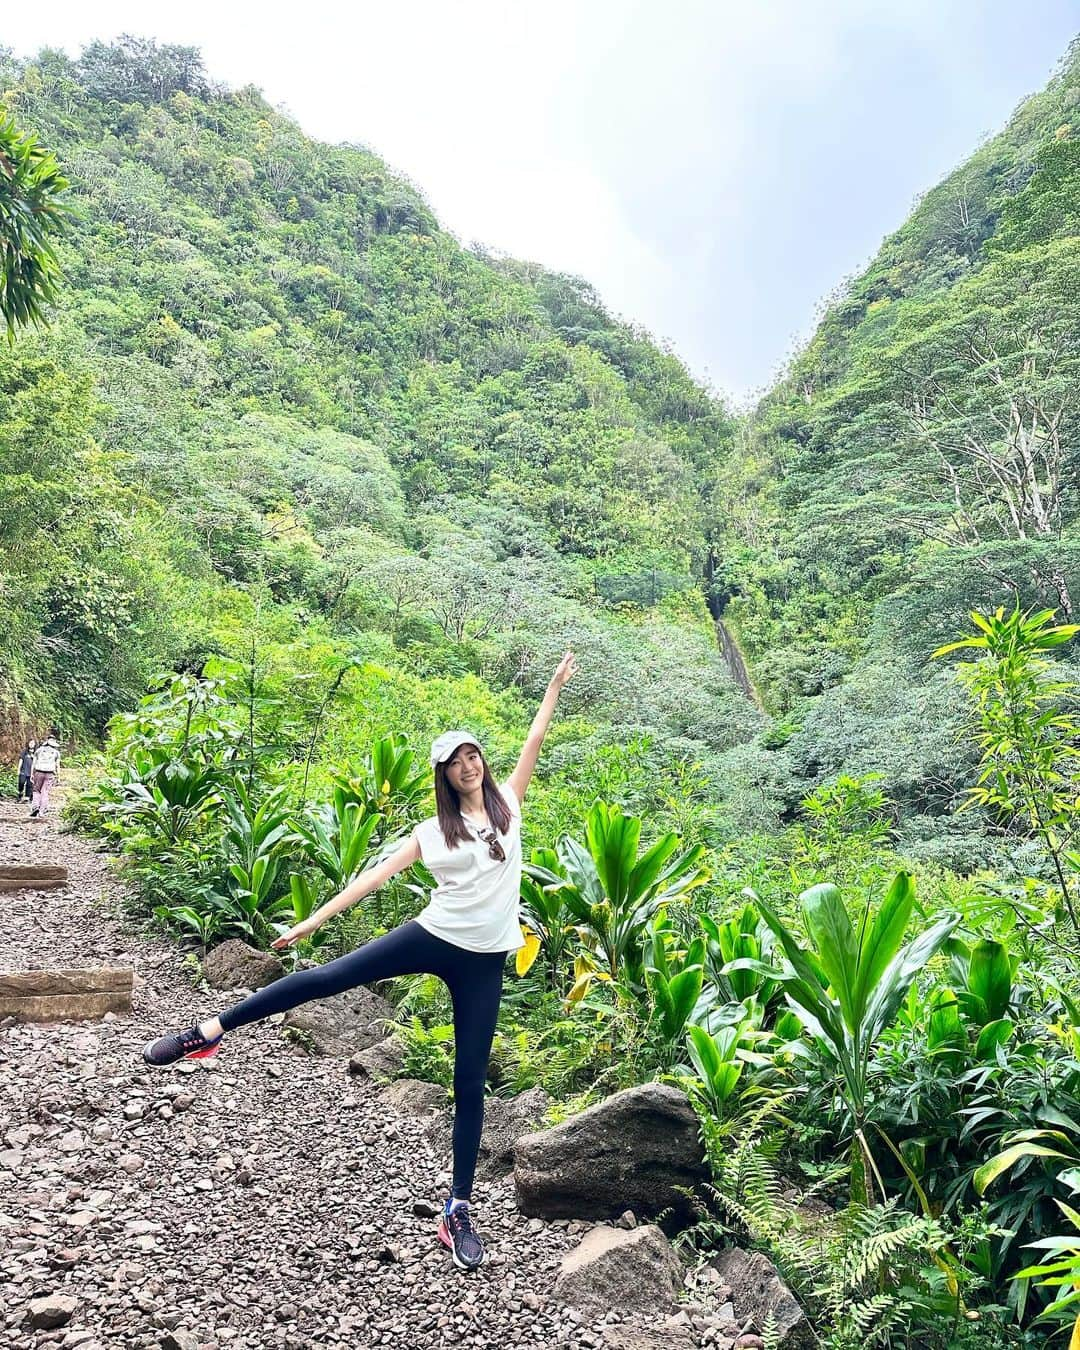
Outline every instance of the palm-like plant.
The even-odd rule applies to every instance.
[[[653,920],[647,945],[645,978],[651,1004],[650,1019],[653,1046],[657,1050],[662,1069],[670,1068],[677,1049],[681,1046],[687,1026],[698,1009],[704,977],[705,941],[703,937],[696,937],[685,950],[668,946],[674,930],[662,910]]]
[[[699,915],[699,922],[706,938],[706,970],[725,1002],[744,1002],[754,997],[765,1008],[780,987],[774,977],[762,973],[762,967],[767,966],[774,943],[773,934],[753,903],[747,903],[738,915],[724,922],[719,922],[707,915]]]
[[[253,936],[264,937],[272,920],[288,907],[289,902],[279,895],[276,903],[271,903],[279,869],[281,846],[289,837],[289,824],[284,789],[269,794],[258,806],[241,778],[236,777],[229,788],[220,795],[227,817],[223,841],[228,868],[233,909],[248,920]]]
[[[524,975],[539,956],[547,968],[551,988],[562,989],[562,973],[577,928],[565,902],[566,876],[555,850],[545,849],[533,850],[523,872],[520,895],[526,941],[526,945],[519,953],[516,965],[519,974]]]
[[[678,835],[667,833],[638,856],[642,820],[625,814],[619,807],[597,802],[587,814],[585,844],[563,835],[556,850],[565,880],[562,889],[565,907],[598,957],[604,974],[611,980],[623,980],[638,992],[644,989],[644,937],[647,926],[662,905],[685,895],[708,879],[708,871],[700,864],[706,850],[700,844],[680,852]],[[587,986],[591,972],[584,971],[576,984]]]
[[[788,967],[778,974],[764,965],[761,971],[781,980],[789,1003],[802,1022],[811,1041],[836,1067],[852,1125],[852,1193],[862,1203],[872,1203],[867,1165],[874,1167],[865,1129],[870,1122],[868,1083],[870,1060],[881,1035],[894,1020],[915,978],[950,936],[960,917],[948,914],[905,945],[903,941],[914,903],[914,883],[910,873],[900,872],[875,914],[867,901],[857,927],[853,925],[837,888],[829,883],[812,887],[799,896],[811,945],[805,948],[764,899],[754,901],[787,957]]]
[[[108,808],[136,821],[145,829],[158,836],[170,847],[177,845],[193,831],[205,811],[217,801],[221,777],[218,767],[173,761],[155,762],[153,757],[141,753],[136,756],[136,771],[141,777],[122,785],[120,801]]]
[[[418,764],[416,754],[409,746],[407,737],[401,734],[393,734],[374,741],[361,772],[354,776],[342,775],[335,776],[333,794],[336,813],[341,817],[347,804],[354,803],[362,807],[366,815],[378,815],[381,819],[378,831],[380,837],[390,836],[415,815],[416,809],[431,790],[431,772],[424,764]]]
[[[325,809],[292,821],[292,828],[307,857],[329,880],[336,891],[340,891],[363,867],[372,851],[372,839],[381,820],[380,814],[368,814],[357,802],[348,802],[339,814]]]
[[[51,239],[62,232],[69,209],[62,197],[69,186],[54,155],[30,136],[21,134],[11,117],[1,117],[0,122],[0,313],[11,337],[17,326],[44,323],[44,306],[54,300],[60,271]]]

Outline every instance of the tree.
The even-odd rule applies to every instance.
[[[0,313],[11,337],[18,326],[44,323],[44,306],[55,299],[59,269],[52,241],[63,229],[68,208],[62,197],[69,186],[54,155],[16,127],[14,119],[5,116],[0,122]]]

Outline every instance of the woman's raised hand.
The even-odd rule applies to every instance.
[[[578,670],[575,654],[571,651],[567,651],[561,660],[551,680],[551,685],[559,691]]]
[[[319,925],[309,918],[301,922],[273,941],[271,945],[274,949],[281,950],[285,949],[292,945],[309,937],[315,932]]]

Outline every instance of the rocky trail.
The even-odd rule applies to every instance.
[[[268,1347],[550,1347],[642,1344],[617,1312],[589,1318],[549,1297],[561,1258],[586,1225],[527,1220],[515,1208],[512,1177],[477,1183],[473,1208],[491,1257],[478,1273],[459,1273],[435,1239],[435,1212],[448,1184],[447,1158],[436,1154],[422,1120],[394,1112],[385,1089],[349,1077],[344,1060],[310,1055],[266,1023],[234,1036],[216,1060],[155,1072],[143,1067],[140,1048],[160,1028],[190,1023],[222,1000],[199,989],[181,950],[127,918],[106,858],[78,836],[61,833],[55,819],[31,825],[12,803],[0,805],[0,861],[66,865],[71,883],[53,891],[16,891],[0,897],[0,969],[130,964],[136,974],[132,1016],[74,1024],[0,1026],[0,1347],[22,1350],[53,1345],[79,1350],[264,1350]],[[680,1327],[667,1343],[695,1344]]]

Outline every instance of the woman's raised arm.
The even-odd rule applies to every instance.
[[[375,866],[364,870],[338,894],[270,945],[276,949],[283,949],[309,936],[327,920],[373,892],[395,875],[420,860],[419,844],[413,835],[391,855]]]
[[[519,801],[523,800],[530,781],[561,690],[577,670],[576,659],[573,652],[568,651],[563,657],[549,683],[543,699],[531,725],[516,766],[508,781]]]

